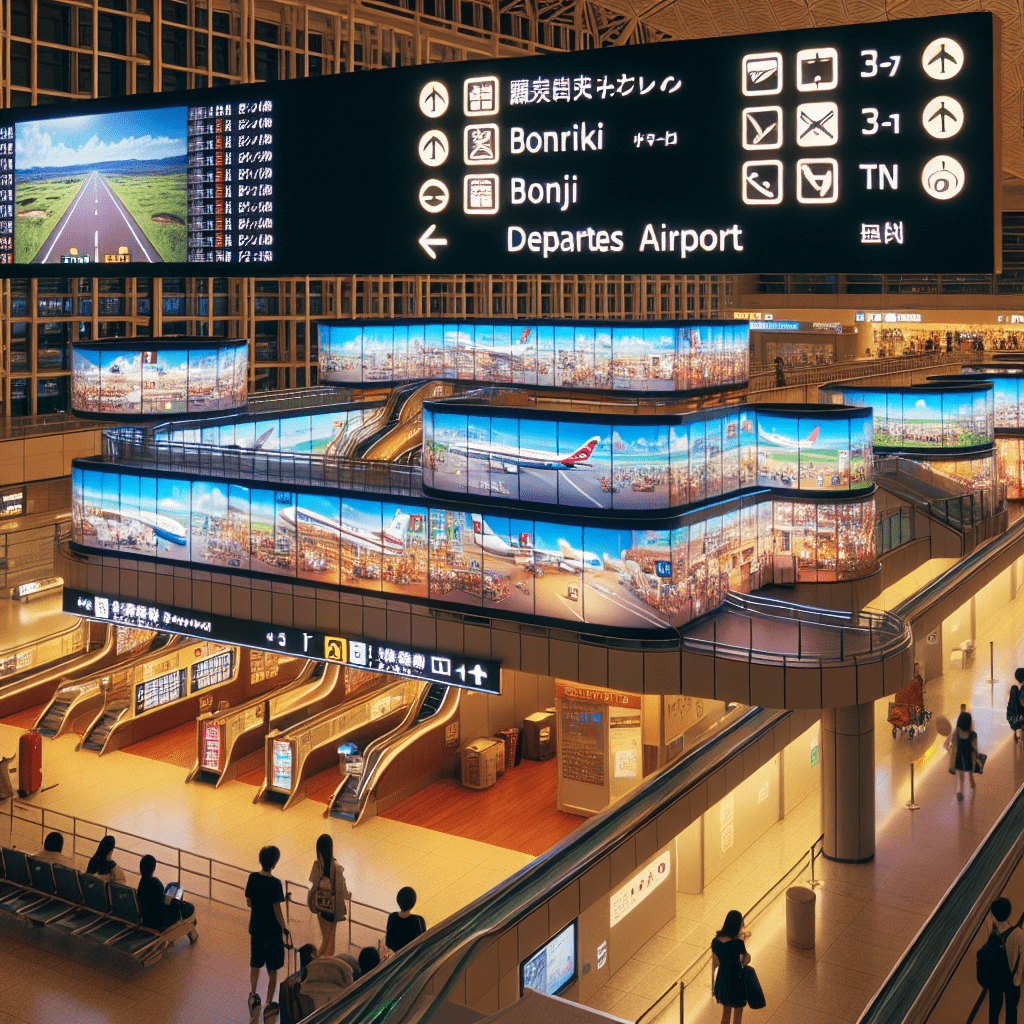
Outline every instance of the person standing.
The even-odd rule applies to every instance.
[[[1006,714],[1007,721],[1013,733],[1015,743],[1018,743],[1024,730],[1024,706],[1021,701],[1019,684],[1024,678],[1024,668],[1018,668],[1015,673],[1016,683],[1011,686],[1007,705]]]
[[[350,896],[344,877],[344,870],[334,859],[332,836],[323,833],[316,842],[316,857],[309,875],[311,886],[307,902],[310,911],[316,915],[320,929],[322,940],[316,957],[334,957],[337,923],[347,917],[345,902]]]
[[[423,916],[411,914],[418,896],[412,887],[405,886],[398,891],[396,899],[400,911],[389,914],[386,927],[385,946],[393,953],[395,953],[427,930]]]
[[[1019,927],[1006,924],[1012,910],[1011,900],[1005,898],[999,898],[991,905],[992,929],[1002,936],[1005,945],[1008,973],[1005,986],[989,989],[989,1024],[997,1024],[1004,999],[1006,1006],[1005,1024],[1017,1024],[1017,1011],[1021,994],[1022,973],[1024,973],[1024,938]]]
[[[722,929],[717,932],[711,943],[713,973],[713,996],[722,1007],[722,1024],[740,1024],[744,1007],[747,1003],[742,971],[743,967],[750,963],[750,957],[740,936],[743,925],[743,918],[740,911],[732,910],[727,913]]]
[[[973,728],[972,718],[969,712],[962,710],[958,716],[955,728],[949,746],[951,758],[950,772],[956,774],[958,783],[957,800],[962,802],[964,775],[968,777],[970,788],[975,790],[974,767],[978,751],[977,735]]]
[[[285,899],[282,884],[272,873],[280,858],[280,850],[275,846],[265,846],[259,852],[260,871],[249,874],[245,892],[246,902],[251,911],[249,924],[250,944],[250,991],[248,1002],[251,1021],[255,1022],[258,1018],[261,1001],[257,991],[260,969],[266,967],[268,977],[266,1003],[263,1014],[264,1021],[271,1021],[280,1008],[274,1000],[277,984],[277,973],[283,967],[285,958],[284,936],[291,937],[281,909]]]

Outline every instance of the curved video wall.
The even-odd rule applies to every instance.
[[[1024,364],[985,364],[962,367],[960,379],[967,378],[972,381],[980,377],[990,381],[994,391],[994,420],[996,429],[1016,430],[1024,427],[1024,411],[1020,405],[1024,400],[1024,390],[1021,386],[1024,381]],[[953,376],[930,378],[928,379],[948,381],[958,379]]]
[[[494,408],[455,401],[423,403],[423,487],[440,492],[534,503],[609,510],[666,509],[720,497],[757,484],[775,489],[828,492],[865,490],[871,487],[872,413],[870,409],[796,405],[723,408],[684,416],[601,416]]]
[[[229,422],[197,426],[173,426],[157,432],[156,437],[175,443],[207,445],[224,448],[240,448],[244,450],[316,455],[344,453],[346,445],[360,429],[378,415],[380,404],[342,406],[312,413],[301,411],[280,416],[245,420],[234,418]]]
[[[175,338],[171,339],[134,339],[130,341],[76,342],[73,346],[71,401],[73,413],[104,418],[187,415],[245,409],[248,394],[249,350],[246,340],[219,341],[209,338]]]
[[[373,384],[428,378],[445,378],[531,386],[645,392],[677,392],[745,385],[749,375],[749,324],[745,321],[622,322],[526,321],[413,321],[389,320],[385,321],[343,321],[318,323],[320,383]]]
[[[346,589],[487,610],[491,614],[593,626],[617,632],[669,630],[718,606],[729,590],[746,592],[774,582],[827,581],[865,576],[876,568],[874,497],[798,503],[761,492],[675,517],[654,529],[632,529],[624,523],[582,523],[562,518],[500,514],[418,502],[296,489],[257,488],[243,482],[213,481],[174,474],[153,474],[75,463],[72,474],[72,541],[89,549],[341,587]]]
[[[819,389],[823,400],[872,409],[874,417],[874,448],[905,451],[916,449],[963,449],[990,446],[994,440],[994,391],[990,381],[900,387],[864,388],[830,384]]]

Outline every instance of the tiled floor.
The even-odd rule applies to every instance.
[[[830,1024],[854,1020],[1024,777],[1024,748],[1015,748],[1004,722],[1005,687],[990,688],[986,658],[927,683],[928,707],[951,716],[965,699],[974,710],[981,746],[991,757],[977,791],[958,805],[934,726],[919,740],[893,739],[886,724],[887,700],[876,704],[876,780],[877,856],[871,864],[845,865],[818,861],[817,946],[808,952],[786,945],[783,899],[777,900],[752,922],[751,950],[768,998],[768,1009],[757,1016],[763,1024]],[[59,784],[33,800],[48,807],[248,868],[259,846],[272,842],[282,848],[281,877],[305,880],[317,834],[331,830],[355,898],[388,909],[399,885],[413,884],[428,922],[438,921],[528,862],[526,855],[380,818],[354,828],[321,818],[323,805],[309,800],[284,813],[273,805],[252,805],[253,787],[235,782],[218,790],[184,783],[181,768],[120,752],[102,757],[75,752],[73,736],[44,746],[44,785]],[[182,942],[151,970],[42,930],[29,932],[0,914],[0,1024],[63,1024],[68,1020],[122,1024],[222,1024],[245,1021],[247,958],[244,913],[200,902],[200,940],[194,947]],[[820,832],[817,801],[811,797],[698,896],[680,896],[677,916],[603,989],[597,1004],[612,1013],[635,1020],[680,973],[699,960],[728,908],[747,909]],[[997,676],[1005,681],[1024,657],[1024,599],[1000,611],[997,625],[978,621],[978,648],[995,639]],[[717,1021],[720,1012],[709,1000],[710,972],[705,968],[686,990],[687,1024]],[[301,908],[294,916],[298,941],[313,938],[313,924]],[[916,764],[918,812],[907,811],[910,759]],[[0,725],[0,753],[13,751],[19,730]],[[657,1019],[665,1024],[679,1020],[675,1005]],[[8,840],[6,816],[0,816],[0,840]]]

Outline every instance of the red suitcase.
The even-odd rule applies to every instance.
[[[31,795],[40,789],[42,780],[41,772],[42,746],[40,733],[34,729],[23,733],[19,741],[19,763],[18,788],[19,796],[24,797]]]

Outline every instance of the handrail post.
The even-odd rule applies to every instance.
[[[906,802],[905,806],[910,810],[913,811],[920,809],[920,805],[917,805],[915,801],[915,791],[914,780],[915,782],[914,770],[915,766],[913,760],[910,763],[910,800]]]
[[[685,1020],[685,1003],[684,998],[685,986],[683,980],[680,978],[679,987],[679,1020],[680,1024],[684,1024]]]

